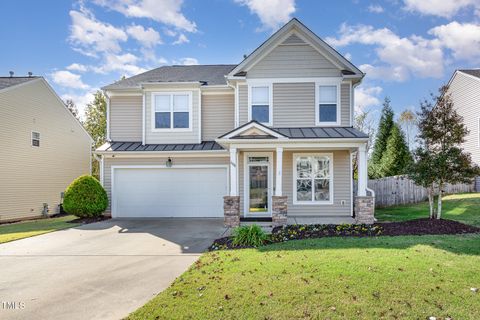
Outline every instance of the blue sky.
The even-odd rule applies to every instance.
[[[97,89],[122,77],[131,75],[166,64],[204,64],[237,63],[292,17],[296,17],[367,73],[363,83],[357,90],[357,107],[378,110],[384,97],[389,96],[396,111],[417,107],[420,100],[436,90],[442,83],[446,83],[456,68],[480,68],[480,0],[398,0],[376,1],[349,0],[335,1],[268,0],[119,0],[51,1],[0,1],[0,37],[3,49],[0,54],[0,75],[7,75],[11,69],[17,75],[25,75],[28,71],[45,76],[62,98],[72,98],[82,110]]]

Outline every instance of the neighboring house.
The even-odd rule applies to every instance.
[[[39,217],[46,213],[44,203],[48,206],[50,215],[60,212],[58,206],[61,201],[61,194],[74,179],[81,175],[90,173],[91,144],[92,140],[79,122],[66,107],[64,103],[42,77],[15,77],[0,77],[0,214],[0,222],[11,221]]]
[[[359,152],[359,181],[357,221],[373,222],[372,198],[367,196],[366,134],[352,128],[353,119],[354,87],[359,84],[364,76],[362,72],[297,20],[293,19],[273,35],[238,65],[164,66],[104,87],[108,100],[107,129],[109,142],[96,151],[102,158],[101,172],[102,182],[111,200],[109,211],[114,218],[125,217],[225,217],[226,225],[238,225],[240,217],[246,220],[271,221],[276,225],[292,222],[308,222],[323,221],[352,222],[355,201],[352,189],[352,153]]]
[[[480,69],[465,69],[455,71],[455,72],[449,82],[449,90],[457,112],[464,118],[464,122],[469,132],[463,145],[464,149],[471,154],[473,162],[480,165]],[[476,177],[475,183],[476,191],[480,191],[480,177]]]

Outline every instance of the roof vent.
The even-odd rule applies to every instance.
[[[28,73],[28,77],[32,77],[33,73],[29,71]]]
[[[10,77],[13,77],[14,73],[13,71],[9,71]]]

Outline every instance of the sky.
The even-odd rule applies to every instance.
[[[163,65],[182,64],[234,64],[240,62],[244,54],[250,53],[284,24],[294,17],[298,19],[367,74],[362,83],[356,90],[356,110],[370,110],[378,115],[385,95],[389,97],[397,114],[406,109],[417,109],[421,100],[427,98],[449,80],[455,69],[480,68],[480,0],[396,0],[374,1],[350,0],[335,1],[311,0],[109,0],[59,1],[14,0],[0,2],[0,37],[2,45],[0,52],[0,76],[7,76],[9,71],[14,71],[16,76],[26,75],[29,71],[44,76],[62,98],[74,100],[82,114],[87,103],[91,101],[96,90],[125,76],[131,76]]]

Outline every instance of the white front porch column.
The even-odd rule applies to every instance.
[[[357,195],[360,196],[366,196],[366,190],[368,181],[367,164],[367,154],[366,147],[367,146],[363,145],[358,148],[358,190]]]
[[[238,196],[238,187],[237,189],[238,183],[238,160],[237,149],[235,148],[231,148],[230,151],[230,196]]]
[[[283,148],[279,147],[277,148],[276,149],[276,177],[275,192],[275,196],[282,196],[282,177],[283,157]]]

